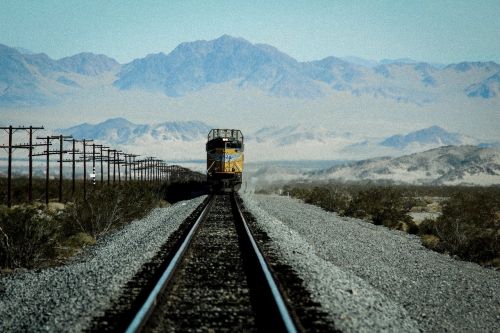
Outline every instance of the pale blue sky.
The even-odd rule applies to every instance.
[[[500,0],[430,0],[302,1],[236,1],[191,1],[187,0],[173,1],[125,1],[46,0],[40,1],[0,0],[0,43],[46,53],[54,59],[84,51],[106,54],[123,63],[150,53],[169,52],[181,42],[216,38],[224,34],[245,38],[253,43],[264,43],[272,45],[301,61],[320,59],[331,55],[340,56],[352,55],[369,59],[398,58],[408,57],[431,62],[450,63],[465,60],[493,60],[500,63]]]

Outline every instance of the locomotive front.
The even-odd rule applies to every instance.
[[[208,135],[208,140],[206,145],[207,157],[207,180],[212,192],[233,192],[239,190],[242,182],[242,178],[244,155],[244,151],[243,136],[240,130],[234,129],[212,129]]]

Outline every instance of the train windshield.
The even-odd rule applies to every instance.
[[[210,141],[219,138],[224,138],[232,141],[236,140],[237,141],[243,142],[243,136],[240,130],[230,129],[213,129],[209,132],[208,137],[208,141]]]
[[[241,142],[235,141],[231,142],[227,142],[226,144],[226,148],[233,148],[238,149],[242,147]]]

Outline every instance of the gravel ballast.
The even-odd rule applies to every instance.
[[[467,331],[498,332],[500,328],[500,273],[469,262],[460,261],[424,248],[417,237],[371,224],[361,220],[343,217],[297,200],[285,197],[243,194],[245,207],[255,216],[257,222],[273,241],[286,262],[295,269],[311,293],[331,317],[337,328],[345,332],[374,331],[422,331],[426,332]]]
[[[54,331],[79,332],[88,328],[94,317],[103,315],[106,309],[120,296],[121,288],[140,270],[141,266],[153,257],[168,238],[206,197],[200,197],[192,200],[180,202],[166,208],[156,208],[143,219],[135,221],[118,231],[99,240],[96,246],[89,248],[65,266],[35,271],[22,272],[0,277],[0,332],[15,331]]]

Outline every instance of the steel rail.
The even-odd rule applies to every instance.
[[[210,210],[213,202],[213,196],[209,200],[209,201],[194,224],[179,248],[149,295],[125,331],[127,333],[132,333],[139,332],[144,324],[147,320],[155,306],[158,296],[165,287],[172,276],[177,266],[180,262],[193,237],[201,222],[203,221]]]
[[[250,242],[252,246],[254,252],[258,260],[261,269],[265,277],[265,279],[272,294],[275,305],[278,309],[280,317],[285,328],[287,332],[294,333],[298,332],[298,330],[293,319],[286,306],[285,302],[281,293],[274,279],[267,263],[264,257],[254,239],[241,210],[241,208],[237,200],[233,197],[234,202],[236,206],[239,216],[245,229],[247,238]]]
[[[235,217],[241,221],[242,228],[245,232],[244,236],[246,240],[251,246],[246,246],[248,252],[251,252],[254,257],[253,261],[257,264],[260,275],[264,277],[265,287],[269,290],[266,292],[272,296],[273,313],[277,313],[276,318],[281,321],[280,325],[287,332],[294,333],[301,331],[296,324],[295,320],[288,310],[282,294],[277,284],[274,279],[269,267],[254,238],[242,213],[241,208],[234,195],[232,195],[232,201],[234,202],[237,213]],[[204,221],[212,206],[215,198],[212,196],[204,208],[184,239],[170,262],[144,303],[142,305],[124,332],[131,333],[139,332],[143,328],[153,311],[159,296],[167,286],[183,257],[202,221]]]

